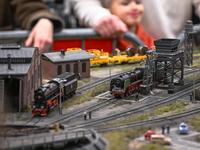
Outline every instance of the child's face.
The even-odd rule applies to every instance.
[[[144,7],[142,1],[143,0],[113,0],[113,1],[109,9],[111,13],[117,16],[129,27],[136,25],[140,23],[144,13]]]

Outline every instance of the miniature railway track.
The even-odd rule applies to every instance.
[[[29,125],[34,126],[39,122],[43,121],[45,118],[46,117],[35,116],[34,115],[31,119],[24,123],[24,125],[28,125],[31,126]]]
[[[110,81],[110,77],[106,77],[106,78],[99,79],[93,82],[89,83],[86,84],[82,86],[77,89],[79,91],[77,92],[82,92],[89,89],[102,84],[107,82]],[[121,73],[114,75],[111,76],[111,78],[114,78],[119,76],[120,75],[131,71],[132,70],[128,71],[122,72]]]
[[[68,122],[81,116],[82,116],[82,114],[85,110],[89,110],[94,111],[106,106],[107,106],[110,104],[116,103],[120,100],[113,98],[115,99],[110,99],[106,101],[96,104],[90,106],[75,112],[69,113],[66,115],[64,115],[60,118],[49,123],[50,125],[56,123],[60,123],[60,124]],[[98,122],[100,122],[106,120],[112,120],[117,118],[121,116],[125,116],[130,114],[131,113],[135,113],[140,112],[146,109],[140,107],[133,110],[130,110],[126,112],[112,116],[106,117],[107,118],[97,119],[99,120]],[[93,87],[104,83],[110,80],[110,77],[106,77],[108,78],[100,79],[98,80],[80,87],[78,90],[80,92],[82,91]],[[34,126],[38,123],[44,120],[46,118],[44,117],[35,116],[30,119],[30,120],[25,123],[25,125],[30,125]],[[87,123],[84,125],[82,126],[90,126],[98,123],[96,122],[95,123],[93,119],[92,123]],[[112,76],[112,78],[113,78],[130,71],[126,71]],[[193,73],[190,71],[185,71],[185,75],[188,74],[186,75]],[[192,86],[192,83],[188,84],[185,86]],[[180,87],[178,90],[184,89],[184,87]],[[148,108],[145,107],[147,110]],[[197,72],[199,71],[194,71]],[[177,90],[176,88],[175,90]],[[149,103],[148,105],[150,105]],[[143,107],[145,106],[141,106]]]
[[[96,81],[86,84],[82,86],[77,89],[79,91],[77,92],[82,92],[89,89],[102,84],[107,82],[110,81],[110,77],[106,77],[106,78],[96,80]],[[199,70],[189,71],[186,70],[184,74],[185,75],[193,74],[193,72],[196,73],[200,72]],[[127,71],[114,75],[112,75],[111,78],[114,78],[119,76],[119,75],[132,71],[130,70],[131,71]],[[180,74],[179,72],[178,74]]]
[[[21,129],[17,129],[13,130],[15,129],[9,129],[11,128],[15,128],[19,126],[8,126],[11,127],[5,130],[0,132],[0,137],[13,137],[24,136],[32,134],[36,134],[48,132],[50,131],[50,127],[48,126],[40,127],[36,127],[32,128],[34,127],[25,128],[23,127],[25,126],[20,126],[24,128]]]
[[[154,123],[159,124],[159,123],[163,124],[165,122],[170,120],[171,121],[174,123],[177,123],[172,120],[180,119],[184,117],[190,116],[194,114],[196,114],[200,112],[200,108],[196,108],[191,110],[190,110],[177,114],[165,117],[158,118],[153,120],[147,120],[133,123],[129,124],[123,125],[112,127],[110,127],[98,129],[96,130],[100,133],[105,132],[115,131],[116,130],[120,130],[128,128],[137,127],[144,126],[148,126]]]
[[[65,122],[67,122],[71,120],[79,117],[83,115],[83,113],[85,110],[89,110],[94,111],[106,106],[110,104],[116,103],[119,99],[113,98],[99,103],[97,104],[92,105],[88,107],[81,109],[75,112],[69,113],[66,115],[62,115],[64,116],[58,119],[53,121],[54,122],[49,123],[50,125],[55,123],[59,123],[61,124]]]
[[[175,89],[175,91],[177,91],[184,90],[180,92],[175,93],[177,94],[176,96],[172,95],[171,95],[166,98],[165,98],[158,100],[154,106],[152,105],[156,102],[151,102],[149,103],[132,110],[127,111],[122,113],[111,116],[105,117],[107,118],[102,118],[95,121],[93,120],[84,124],[77,124],[73,126],[68,126],[71,128],[75,126],[86,127],[93,126],[97,124],[99,124],[106,121],[110,121],[116,119],[120,118],[118,117],[123,117],[129,115],[133,113],[138,113],[145,110],[150,109],[155,106],[159,106],[171,102],[175,100],[181,96],[185,95],[189,94],[190,88],[186,88],[193,85],[193,82],[190,82],[181,87]],[[89,110],[94,111],[113,103],[114,102],[116,102],[120,99],[111,99],[97,104],[95,104],[93,105],[78,111],[74,113],[67,114],[67,115],[51,123],[51,124],[56,123],[65,124],[65,123],[70,121],[81,116],[85,109]],[[200,83],[200,80],[196,80],[196,84],[199,83]],[[187,74],[190,74],[192,72],[187,72]]]
[[[102,123],[112,121],[116,119],[121,118],[127,116],[131,114],[139,113],[152,108],[155,107],[167,104],[168,103],[175,101],[179,98],[189,94],[191,89],[190,87],[192,84],[193,83],[189,83],[184,86],[185,88],[184,90],[183,87],[177,88],[176,90],[180,92],[175,93],[177,94],[175,95],[171,95],[165,98],[159,99],[155,101],[148,103],[142,106],[137,107],[137,108],[120,113],[110,116],[104,118],[100,118],[96,120],[93,119],[84,123],[72,125],[67,127],[72,128],[87,127],[93,127]],[[200,84],[200,79],[196,81],[198,87]],[[181,91],[179,90],[183,90]]]
[[[93,111],[102,108],[100,107],[104,107],[108,105],[109,104],[110,104],[114,103],[118,101],[117,99],[109,99],[109,100],[96,104],[90,106],[86,108],[80,110],[76,112],[70,113],[66,115],[62,115],[65,117],[61,117],[61,118],[54,121],[49,124],[59,123],[63,122],[65,119],[65,123],[66,122],[81,116],[84,111],[88,109],[89,111],[89,109]],[[100,79],[91,83],[86,84],[78,88],[78,92],[82,92],[83,91],[94,87],[104,83],[110,80],[110,77],[106,77],[108,78]],[[37,124],[39,122],[44,120],[46,118],[42,118],[38,116],[34,116],[29,120],[25,123],[25,125],[29,124],[28,125],[32,124],[33,126]],[[113,78],[125,73],[128,72],[127,70],[126,72],[124,72],[111,76]]]

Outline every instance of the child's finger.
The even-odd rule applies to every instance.
[[[32,31],[29,35],[28,39],[25,41],[25,46],[31,46],[32,42],[33,44],[33,39],[34,35],[33,37],[34,33]]]

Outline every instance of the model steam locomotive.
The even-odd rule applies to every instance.
[[[58,76],[47,83],[35,91],[34,96],[34,100],[32,103],[32,114],[35,115],[45,116],[46,115],[53,109],[58,105],[60,97],[60,93],[61,95],[61,99],[62,101],[67,99],[68,98],[73,96],[74,95],[77,88],[77,79],[75,79],[75,74],[73,73],[66,72],[63,74]]]
[[[127,74],[120,75],[120,76],[115,78],[111,80],[110,85],[110,93],[114,95],[117,99],[119,97],[124,98],[122,97],[127,96],[131,94],[139,88],[142,83],[143,79],[143,71],[141,70],[134,70],[130,72],[125,73]]]

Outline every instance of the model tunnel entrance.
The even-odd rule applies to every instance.
[[[12,78],[8,78],[4,79],[4,112],[19,112],[19,108],[20,94],[20,80]]]

